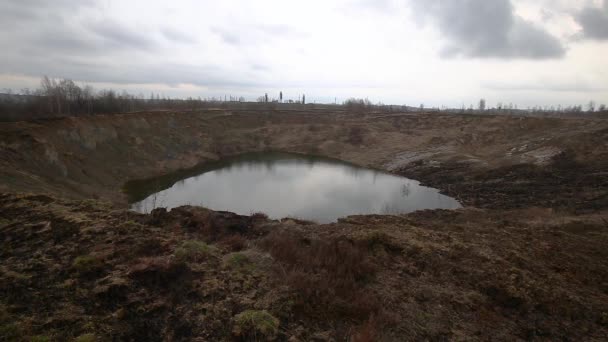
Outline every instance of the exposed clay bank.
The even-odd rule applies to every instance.
[[[247,152],[282,151],[325,156],[402,175],[439,189],[467,206],[499,208],[518,206],[555,206],[555,201],[568,200],[583,195],[584,206],[603,207],[594,191],[598,188],[595,179],[578,179],[602,171],[608,122],[604,120],[564,120],[554,119],[455,115],[391,114],[312,113],[208,111],[176,113],[162,112],[68,118],[47,121],[0,123],[0,190],[57,194],[72,198],[101,198],[123,206],[127,206],[127,197],[121,190],[126,181],[156,177]],[[537,172],[550,163],[552,157],[566,152],[587,169],[580,173],[580,165],[567,169],[577,172]],[[523,164],[530,169],[519,179],[521,168],[512,171],[504,168]],[[538,181],[530,185],[529,176]]]
[[[453,209],[462,207],[455,199],[440,194],[438,190],[420,185],[417,181],[375,170],[360,167],[333,159],[289,153],[267,152],[263,153],[251,153],[208,164],[192,177],[185,177],[168,185],[162,178],[136,183],[127,189],[133,202],[131,208],[140,212],[148,212],[157,207],[173,208],[185,204],[201,205],[216,210],[225,210],[245,214],[263,212],[274,218],[293,217],[325,223],[334,221],[339,218],[357,214],[401,214],[423,209]],[[175,178],[168,174],[164,179]]]

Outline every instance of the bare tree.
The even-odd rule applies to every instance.
[[[344,103],[344,105],[349,112],[362,112],[372,107],[372,103],[366,98],[367,99],[348,98]]]
[[[54,100],[54,80],[49,79],[49,77],[45,75],[42,79],[41,81],[42,95],[46,97],[48,99],[49,111],[50,114],[53,114]]]

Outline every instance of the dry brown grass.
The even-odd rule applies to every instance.
[[[356,329],[355,333],[352,335],[351,340],[353,342],[372,342],[377,341],[379,335],[377,330],[376,321],[375,317],[370,317],[366,322]]]
[[[294,292],[296,299],[296,307],[302,312],[310,316],[321,318],[332,318],[364,320],[379,309],[377,300],[374,294],[366,289],[366,285],[373,279],[376,271],[376,266],[370,258],[367,250],[346,239],[336,239],[328,241],[306,239],[294,233],[280,232],[273,232],[261,242],[262,248],[266,249],[277,262],[281,277]]]
[[[251,219],[255,221],[256,220],[266,220],[269,218],[267,214],[262,212],[255,212],[250,215]]]
[[[232,252],[237,252],[242,250],[246,248],[247,246],[247,238],[246,240],[243,236],[236,234],[235,235],[231,235],[226,237],[219,241],[219,244],[226,248],[228,250]]]
[[[167,257],[144,257],[138,259],[134,264],[129,267],[128,276],[137,281],[144,286],[151,287],[158,287],[162,288],[173,287],[172,285],[180,283],[190,270],[186,264],[182,262],[177,262]]]
[[[348,132],[347,141],[351,144],[357,146],[361,145],[364,141],[364,137],[365,131],[362,127],[354,126],[356,127],[351,127],[349,131]]]

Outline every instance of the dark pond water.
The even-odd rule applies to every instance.
[[[385,214],[406,213],[422,209],[454,209],[462,206],[455,199],[441,194],[438,190],[420,185],[418,181],[352,165],[338,160],[294,154],[273,152],[248,154],[205,165],[200,168],[169,175],[153,180],[131,182],[126,185],[126,190],[130,197],[133,210],[146,213],[157,207],[173,208],[182,205],[199,205],[215,210],[230,211],[245,215],[257,212],[264,212],[272,218],[292,217],[324,223],[331,222],[345,216],[359,214]]]

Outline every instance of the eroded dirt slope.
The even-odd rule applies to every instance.
[[[464,202],[478,206],[501,196],[512,198],[513,192],[502,188],[532,177],[543,183],[545,166],[561,155],[569,165],[561,169],[559,177],[544,184],[525,184],[541,190],[542,195],[529,198],[551,198],[551,188],[576,194],[573,188],[563,189],[556,186],[564,176],[567,184],[582,184],[585,202],[600,202],[605,207],[606,195],[590,193],[596,182],[604,182],[608,147],[608,123],[604,120],[562,119],[423,114],[379,114],[357,115],[326,113],[320,114],[264,113],[211,111],[199,113],[177,113],[163,112],[71,118],[41,122],[0,123],[0,186],[3,190],[46,192],[77,198],[99,197],[123,204],[127,198],[119,191],[126,181],[156,176],[218,158],[245,152],[272,150],[317,154],[404,174],[433,185],[448,193],[461,196]],[[487,189],[483,184],[493,183],[501,183],[496,189]],[[526,205],[533,201],[518,196],[516,201]],[[512,173],[525,174],[523,178],[512,177]],[[513,165],[528,165],[522,169]]]
[[[0,270],[0,335],[9,340],[242,340],[391,341],[414,340],[606,340],[608,336],[608,123],[602,120],[558,119],[421,114],[265,113],[211,111],[198,113],[163,112],[77,118],[40,122],[0,123]],[[127,180],[152,177],[236,153],[270,150],[318,154],[402,174],[438,188],[462,201],[466,208],[454,211],[427,211],[395,216],[376,215],[348,217],[328,226],[292,220],[270,221],[262,214],[244,216],[189,206],[142,215],[125,211],[126,198],[120,190]]]

